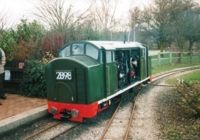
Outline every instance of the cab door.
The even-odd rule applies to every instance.
[[[104,50],[104,59],[105,57],[104,63],[104,67],[105,83],[105,87],[106,85],[105,92],[106,92],[105,95],[106,97],[112,95],[117,89],[117,70],[116,63],[114,61],[114,51],[108,50]]]
[[[141,67],[140,66],[141,79],[145,79],[147,76],[147,56],[146,58],[147,53],[146,48],[141,48],[140,53],[140,57],[141,55],[140,59],[140,63]]]

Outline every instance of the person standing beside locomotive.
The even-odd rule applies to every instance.
[[[138,75],[137,68],[138,67],[137,56],[133,56],[135,57],[131,57],[130,60],[130,64],[132,71],[133,69],[132,74],[133,72],[132,76],[135,80],[136,79]]]
[[[4,68],[6,61],[6,59],[4,51],[0,48],[0,98],[2,99],[6,99],[5,92],[3,88],[4,74],[5,70],[4,72]]]

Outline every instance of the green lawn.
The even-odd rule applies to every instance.
[[[157,66],[159,67],[152,68],[152,73],[153,75],[156,74],[167,71],[172,70],[176,68],[188,67],[189,66],[194,66],[194,64],[175,64],[173,65],[169,65]]]
[[[177,79],[183,79],[185,81],[190,81],[191,82],[196,81],[200,81],[200,70],[196,71],[194,71],[194,72],[183,75],[175,78],[171,78],[166,81],[168,84],[176,84],[177,83]]]
[[[200,81],[200,70],[194,72],[187,74],[186,74],[180,77],[184,80],[187,81]]]

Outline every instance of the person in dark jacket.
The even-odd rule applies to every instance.
[[[0,98],[2,99],[6,99],[5,92],[3,88],[4,74],[5,73],[4,68],[6,61],[6,59],[4,51],[0,48]]]

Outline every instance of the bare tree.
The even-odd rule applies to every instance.
[[[186,11],[185,14],[184,23],[185,21],[186,25],[184,28],[184,35],[186,39],[187,39],[189,43],[188,49],[191,53],[192,52],[194,44],[198,42],[200,42],[200,30],[199,26],[200,20],[200,9],[199,4],[197,7],[193,7],[192,9]]]
[[[133,10],[130,10],[130,25],[129,25],[131,29],[131,30],[133,33],[133,41],[137,40],[135,39],[136,37],[135,38],[136,34],[135,36],[136,32],[135,34],[136,30],[136,26],[140,24],[141,16],[141,12],[139,8],[138,7],[134,7],[136,8],[133,8]]]
[[[99,29],[104,31],[109,30],[115,27],[116,23],[116,11],[118,3],[118,0],[96,0],[96,2],[93,8],[92,13],[91,15],[93,16],[95,23],[95,24]]]
[[[199,13],[193,13],[195,12],[193,8],[195,8],[196,4],[193,0],[174,0],[172,4],[171,2],[170,12],[169,12],[171,16],[170,17],[170,26],[172,30],[172,34],[173,38],[177,45],[181,52],[182,51],[183,51],[186,40],[188,36],[189,41],[193,41],[191,40],[191,36],[194,40],[195,39],[198,29],[197,25],[194,24],[199,21],[195,19],[192,19],[192,17],[194,18],[199,17]],[[193,42],[188,42],[191,43],[192,43]],[[189,32],[192,31],[194,32]],[[189,25],[189,29],[188,27]],[[191,45],[193,44],[189,44]],[[194,16],[196,17],[193,17]]]
[[[45,23],[46,23],[53,29],[57,29],[62,30],[67,28],[73,25],[80,24],[82,20],[86,18],[88,16],[88,12],[91,7],[92,4],[88,6],[88,8],[84,11],[78,15],[76,15],[75,11],[73,8],[73,6],[69,1],[65,0],[41,0],[39,6],[36,6],[37,12],[34,14],[38,17]]]
[[[137,7],[136,7],[132,10],[130,10],[131,21],[130,22],[131,26],[130,24],[131,28],[134,28],[135,25],[139,23],[140,23],[141,13],[140,9]]]
[[[5,14],[0,14],[0,31],[4,30],[6,25],[6,22],[7,18]]]
[[[154,2],[151,6],[147,7],[142,11],[140,16],[141,16],[139,23],[142,30],[143,39],[147,40],[148,38],[148,42],[152,42],[152,44],[157,44],[159,49],[162,50],[166,49],[167,47],[171,47],[172,43],[173,45],[174,43],[181,52],[184,49],[186,44],[189,43],[189,46],[190,50],[191,50],[194,43],[198,41],[199,41],[199,30],[198,26],[199,20],[199,5],[194,2],[194,0],[156,0],[152,1]],[[132,12],[132,17],[130,18],[130,22],[132,26],[135,24],[138,18],[137,10],[133,9]]]
[[[65,43],[75,40],[80,40],[82,35],[80,32],[83,27],[82,24],[84,24],[84,21],[88,19],[89,12],[93,2],[91,2],[85,10],[80,12],[81,11],[74,11],[76,10],[73,4],[70,0],[41,0],[39,5],[36,6],[36,11],[34,14],[50,28],[47,33],[43,38],[43,51],[50,51],[51,53],[56,54],[58,49]]]

